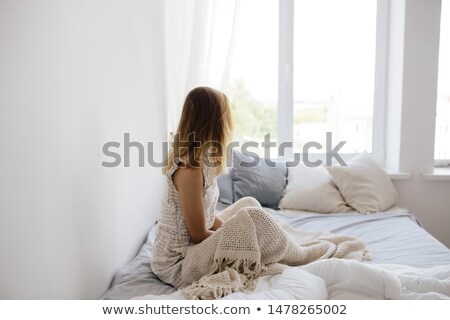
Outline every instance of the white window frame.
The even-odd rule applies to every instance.
[[[278,140],[278,144],[285,142],[293,143],[293,80],[294,58],[294,0],[279,0],[279,54],[277,126]],[[375,65],[373,130],[372,155],[381,165],[385,165],[386,127],[385,129],[386,115],[388,50],[389,14],[389,0],[377,0],[377,7],[376,46]],[[292,159],[293,155],[293,148],[289,148],[283,158]],[[356,155],[354,154],[340,154],[345,161]],[[321,154],[311,155],[313,159],[317,158],[323,160],[325,155]]]

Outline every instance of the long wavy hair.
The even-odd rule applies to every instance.
[[[179,124],[173,139],[172,146],[168,154],[163,172],[164,174],[171,168],[174,161],[182,160],[183,164],[187,167],[201,167],[208,166],[213,167],[216,175],[220,174],[226,166],[226,160],[227,146],[231,137],[233,128],[233,116],[231,106],[228,99],[225,94],[215,89],[208,87],[197,87],[189,92],[185,100]]]

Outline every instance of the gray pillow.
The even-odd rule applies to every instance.
[[[229,167],[217,178],[217,182],[220,194],[219,195],[219,201],[226,204],[232,204],[233,202],[233,182]]]
[[[285,162],[275,161],[275,166],[269,166],[264,158],[256,157],[256,153],[248,156],[234,149],[233,152],[233,168],[232,172],[233,178],[233,200],[236,201],[243,197],[248,196],[254,197],[264,206],[272,208],[278,208],[278,204],[282,196],[286,186],[286,179],[287,171]]]

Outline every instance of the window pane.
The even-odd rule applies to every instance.
[[[227,92],[233,106],[236,124],[235,129],[235,141],[239,141],[241,146],[244,142],[249,141],[261,142],[266,134],[270,133],[271,141],[276,141],[277,131],[277,109],[278,61],[278,1],[268,0],[240,0],[239,18],[236,35],[236,44],[234,53],[233,64],[230,76],[231,86]],[[263,154],[263,149],[259,148],[258,153]]]
[[[437,100],[437,105],[435,151],[435,160],[450,160],[450,5],[449,1],[442,1],[440,39],[439,62],[439,68]]]
[[[372,152],[374,93],[376,37],[376,24],[377,0],[357,0],[296,0],[294,4],[294,145],[294,152],[302,152],[303,145],[310,141],[318,142],[325,146],[326,131],[333,132],[333,145],[341,141],[348,141],[339,152],[346,153],[354,153],[363,151]],[[326,152],[324,148],[317,152]],[[310,152],[316,152],[313,148]]]

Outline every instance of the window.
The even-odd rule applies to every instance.
[[[230,88],[226,91],[232,103],[235,116],[235,134],[234,141],[238,141],[241,145],[246,142],[262,142],[266,134],[270,134],[272,141],[276,141],[277,133],[277,108],[278,86],[278,2],[271,0],[240,0],[239,19],[236,31],[236,41],[232,68],[230,72]],[[263,150],[260,143],[260,149],[248,148],[252,151],[263,155]],[[259,7],[255,11],[255,3]]]
[[[266,134],[270,133],[271,140],[293,142],[293,152],[302,153],[304,144],[311,141],[320,143],[324,148],[316,152],[325,152],[326,132],[333,132],[333,146],[340,141],[347,141],[340,153],[374,152],[377,146],[375,139],[383,140],[382,136],[374,135],[375,96],[380,93],[376,87],[376,67],[380,54],[379,45],[379,3],[386,0],[314,0],[261,0],[256,2],[252,0],[241,0],[233,63],[230,75],[231,86],[227,92],[233,105],[236,116],[236,140],[242,143],[248,141],[262,142]],[[383,66],[377,66],[381,70]]]
[[[348,141],[340,151],[344,153],[372,152],[373,117],[376,39],[376,21],[377,5],[376,0],[365,1],[355,0],[295,0],[294,6],[293,107],[293,132],[294,152],[301,152],[305,142],[313,141],[325,146],[326,132],[333,132],[333,141]],[[317,152],[325,152],[324,148]]]
[[[450,40],[450,5],[449,1],[442,1],[441,14],[440,40],[439,57],[438,84],[436,114],[435,150],[435,155],[434,155],[437,166],[450,166]]]

